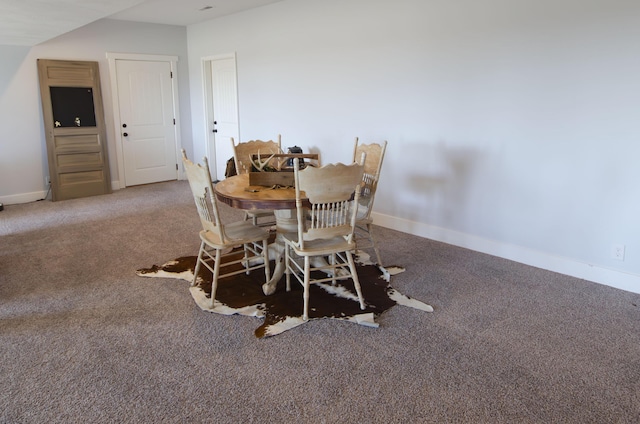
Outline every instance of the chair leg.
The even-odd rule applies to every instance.
[[[346,253],[349,266],[351,274],[357,294],[359,299],[360,307],[363,311],[366,308],[361,288],[356,270],[356,267],[353,258],[352,254],[349,250]]]
[[[332,267],[332,286],[335,286],[336,284],[337,269],[336,264],[336,254],[334,253],[333,252],[330,256],[331,262],[330,260],[330,264]]]
[[[288,244],[285,244],[284,249],[285,256],[284,261],[285,268],[286,286],[286,291],[289,292],[291,288],[290,287],[291,272],[290,265],[290,252]]]
[[[373,232],[372,224],[367,224],[367,230],[369,238],[373,246],[376,255],[377,265],[382,266],[382,263],[380,254]]]
[[[263,240],[262,250],[263,256],[265,272],[265,283],[269,282],[271,277],[270,272],[270,262],[268,252],[268,240],[264,239],[266,240]]]
[[[220,249],[216,249],[214,268],[213,271],[213,275],[211,291],[211,308],[215,308],[215,296],[217,289],[218,279],[220,267],[221,251]]]
[[[190,286],[194,287],[196,284],[198,273],[200,268],[200,264],[202,259],[203,251],[204,253],[205,243],[201,242],[198,255],[196,262],[196,264],[194,270],[194,274],[193,279]]]
[[[307,321],[308,319],[309,290],[310,286],[310,256],[304,256],[304,283],[303,304],[304,302],[303,309],[303,321]]]
[[[247,276],[248,275],[250,274],[249,267],[250,266],[248,258],[249,256],[249,252],[246,242],[244,245],[243,243],[244,259],[243,264],[246,270],[245,272]]]

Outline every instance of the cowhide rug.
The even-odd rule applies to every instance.
[[[211,272],[202,266],[197,285],[189,289],[197,305],[203,310],[226,315],[237,314],[264,318],[262,325],[255,330],[255,335],[260,338],[276,335],[305,323],[302,319],[303,298],[301,286],[295,278],[291,278],[291,291],[287,292],[285,288],[285,277],[281,279],[274,294],[267,296],[263,294],[261,286],[264,282],[264,270],[257,270],[247,275],[243,273],[230,277],[219,279],[215,307],[211,309]],[[431,306],[403,295],[389,285],[390,277],[405,270],[399,267],[389,267],[381,269],[370,263],[366,254],[359,256],[357,270],[366,306],[365,310],[360,309],[352,280],[338,281],[335,287],[328,283],[312,283],[310,287],[309,320],[328,318],[345,320],[367,326],[377,327],[375,317],[397,304],[428,312],[434,311]],[[160,266],[154,265],[150,268],[137,270],[137,275],[147,277],[175,278],[192,282],[196,256],[176,258]]]

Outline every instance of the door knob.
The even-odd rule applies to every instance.
[[[126,133],[123,133],[123,136],[126,137],[128,136],[128,133],[124,132]]]
[[[127,124],[125,123],[121,125],[123,126],[121,127],[126,128],[127,126]]]
[[[212,133],[213,131],[213,133],[217,133],[217,129],[213,129]]]

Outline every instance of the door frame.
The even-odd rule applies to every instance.
[[[205,141],[205,153],[208,159],[210,166],[213,164],[212,174],[217,178],[218,175],[216,151],[214,142],[213,129],[212,124],[214,116],[212,93],[212,62],[216,60],[233,59],[236,72],[236,115],[238,119],[238,128],[237,126],[238,142],[240,139],[240,121],[238,88],[237,67],[237,57],[235,52],[202,57],[201,59],[202,67],[203,104]]]
[[[116,60],[144,61],[169,62],[172,75],[171,79],[173,108],[175,120],[174,130],[175,136],[175,149],[177,163],[181,162],[181,152],[182,146],[181,139],[178,87],[178,75],[177,68],[178,56],[145,54],[107,52],[106,54],[108,61],[111,87],[114,131],[114,136],[116,148],[116,158],[118,169],[118,187],[113,187],[114,189],[126,187],[125,177],[123,143],[120,116]],[[177,175],[179,181],[185,178],[181,165]]]

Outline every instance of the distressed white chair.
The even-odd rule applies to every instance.
[[[373,232],[373,221],[371,217],[374,201],[387,144],[387,140],[382,143],[361,144],[356,136],[353,158],[353,162],[357,162],[364,152],[365,157],[362,189],[359,201],[355,232],[357,247],[359,250],[370,249],[372,248],[376,257],[377,265],[382,266],[381,256]]]
[[[282,153],[281,144],[281,135],[278,134],[277,141],[271,140],[264,141],[262,140],[252,140],[244,142],[240,142],[236,143],[233,137],[231,139],[233,149],[235,166],[237,175],[243,174],[251,172],[252,168],[252,156],[259,153],[264,160],[272,154],[278,154]]]
[[[251,172],[253,164],[252,157],[259,154],[262,160],[265,160],[273,154],[278,154],[282,153],[281,144],[281,135],[278,134],[277,141],[270,140],[266,141],[258,140],[252,140],[245,142],[239,142],[236,144],[232,136],[231,141],[233,149],[235,167],[237,175],[245,174]],[[251,219],[254,225],[269,226],[276,224],[273,211],[269,210],[252,210],[250,211],[245,211],[245,219]],[[268,220],[260,222],[260,218],[265,218]]]
[[[207,158],[204,158],[204,165],[195,164],[188,159],[184,150],[182,150],[184,168],[191,188],[203,229],[198,233],[201,241],[193,278],[191,285],[195,287],[201,265],[205,266],[213,274],[211,293],[211,308],[215,307],[215,295],[219,279],[254,270],[264,268],[265,274],[265,281],[269,281],[270,271],[268,252],[268,244],[269,232],[245,220],[226,224],[221,222],[216,198],[213,189]],[[244,254],[232,249],[243,246]],[[243,264],[239,270],[237,264]]]
[[[284,233],[283,238],[285,243],[286,287],[290,291],[291,274],[303,285],[303,321],[309,318],[309,289],[313,271],[321,271],[330,276],[312,280],[316,283],[331,281],[334,286],[337,280],[352,279],[354,284],[361,309],[365,309],[365,304],[358,278],[352,253],[355,249],[354,229],[363,170],[363,166],[356,163],[349,165],[339,164],[330,164],[319,168],[309,167],[299,171],[298,161],[294,161],[294,171],[296,198],[297,233]],[[316,257],[328,257],[329,261],[314,262],[312,268],[312,259]],[[304,265],[300,266],[298,257],[303,257]],[[305,196],[309,201],[303,203]]]

